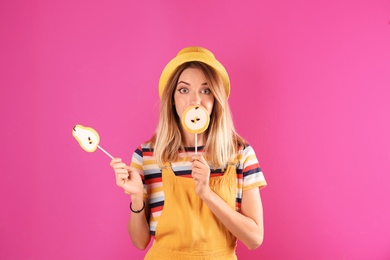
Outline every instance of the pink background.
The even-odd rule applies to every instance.
[[[237,129],[255,148],[269,185],[262,192],[265,213],[265,241],[259,249],[250,252],[240,243],[237,255],[242,259],[390,259],[390,136],[390,0],[330,0],[310,1],[306,0],[198,1],[192,3],[185,1],[21,1],[3,0],[0,4],[0,66],[1,128],[0,259],[141,259],[144,253],[131,245],[126,228],[129,212],[129,198],[116,186],[108,157],[100,151],[85,153],[71,135],[72,126],[77,123],[93,127],[100,133],[102,148],[129,163],[133,149],[152,135],[156,124],[158,105],[157,83],[163,67],[181,48],[190,45],[199,45],[209,48],[225,66],[231,77],[232,89],[230,101]]]

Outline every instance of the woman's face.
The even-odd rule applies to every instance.
[[[181,74],[178,80],[174,95],[174,102],[176,109],[176,111],[180,118],[181,118],[184,111],[190,106],[197,105],[202,105],[208,112],[210,116],[211,114],[214,103],[214,96],[211,92],[206,78],[204,74],[201,69],[195,68],[186,68]]]

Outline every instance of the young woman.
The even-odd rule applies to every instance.
[[[111,164],[115,172],[117,185],[131,195],[131,213],[128,228],[133,244],[140,249],[145,249],[153,236],[154,242],[144,259],[236,259],[235,251],[237,239],[241,241],[250,249],[254,249],[261,245],[264,235],[262,206],[259,189],[267,185],[253,149],[235,130],[228,103],[230,91],[230,81],[225,69],[209,50],[199,47],[183,48],[167,65],[163,71],[159,82],[160,106],[160,116],[155,135],[147,142],[141,145],[133,154],[131,166],[127,166],[118,158],[112,159]],[[186,131],[180,122],[184,111],[189,107],[195,105],[203,106],[209,114],[210,122],[206,131],[197,135],[195,142],[195,134]]]

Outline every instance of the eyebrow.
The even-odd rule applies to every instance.
[[[177,84],[177,85],[182,84],[184,84],[190,86],[191,84],[187,82],[183,81],[179,81]],[[201,84],[203,85],[201,86],[204,86],[209,85],[207,84],[209,83],[205,82]]]

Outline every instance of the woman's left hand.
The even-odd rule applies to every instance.
[[[191,160],[192,164],[191,168],[192,172],[192,176],[194,180],[196,186],[195,191],[201,198],[206,195],[208,191],[210,191],[209,183],[210,173],[210,168],[208,164],[202,155],[197,154],[192,156]]]

